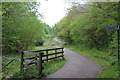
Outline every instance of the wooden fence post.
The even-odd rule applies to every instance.
[[[44,53],[40,52],[39,55],[38,68],[38,74],[40,78],[42,75],[42,57]]]
[[[47,60],[46,60],[48,63],[48,51],[46,51],[47,56],[46,57]]]
[[[21,59],[20,68],[20,72],[23,72],[24,67],[23,60],[24,62],[23,58],[24,52],[21,52]]]
[[[57,57],[57,49],[55,49],[55,54],[56,52],[55,57]]]
[[[64,51],[63,50],[65,48],[62,48],[63,53],[62,52],[62,57],[64,60],[64,54],[63,56]]]
[[[36,57],[35,59],[37,62],[37,56],[39,55],[34,56]],[[37,63],[34,64],[37,65]]]

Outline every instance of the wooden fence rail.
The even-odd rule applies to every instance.
[[[64,53],[63,49],[65,48],[61,47],[63,48],[54,48],[50,49],[36,50],[27,52],[27,54],[31,53],[36,55],[33,57],[24,58],[24,54],[26,54],[26,52],[25,51],[21,52],[21,58],[20,71],[23,72],[24,70],[24,68],[31,67],[31,65],[36,64],[38,68],[38,72],[40,77],[42,74],[43,66],[42,68],[42,63],[47,62],[50,60],[55,59],[61,57],[63,58],[64,57],[63,53]],[[24,64],[24,62],[30,62],[28,64]],[[51,51],[52,51],[52,53],[48,53]]]

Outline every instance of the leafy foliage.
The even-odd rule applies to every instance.
[[[21,2],[23,3],[17,2],[3,2],[2,5],[2,17],[3,21],[2,19],[3,35],[2,37],[3,41],[3,53],[7,53],[18,52],[21,50],[26,50],[30,49],[33,45],[43,45],[44,39],[44,38],[46,34],[44,30],[46,25],[44,24],[37,18],[41,16],[38,12],[37,14],[37,8],[39,4],[34,2]]]
[[[73,7],[69,9],[68,10],[67,16],[64,17],[60,22],[56,24],[54,29],[59,29],[59,31],[57,30],[58,31],[57,36],[61,38],[70,44],[80,44],[85,46],[86,47],[91,48],[104,49],[109,47],[110,46],[109,44],[116,41],[116,32],[114,31],[106,31],[104,28],[104,26],[116,26],[118,23],[118,3],[112,2],[101,3],[95,2],[97,3],[93,3],[84,5],[77,4],[79,5],[73,5]],[[110,44],[113,45],[115,44]]]
[[[101,78],[118,78],[118,62],[116,50],[117,44],[116,46],[117,40],[117,35],[115,30],[109,31],[104,28],[106,26],[117,26],[120,21],[119,13],[120,9],[119,7],[120,3],[118,2],[93,2],[95,3],[81,4],[76,4],[71,7],[68,11],[67,15],[59,22],[55,25],[53,29],[57,31],[56,33],[58,37],[65,41],[68,45],[69,47],[67,48],[70,48],[78,53],[83,54],[81,55],[87,56],[92,59],[99,64],[102,68],[102,69],[98,77]],[[120,34],[119,32],[118,34]],[[112,76],[113,75],[115,76]]]

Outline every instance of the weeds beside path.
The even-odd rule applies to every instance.
[[[100,67],[97,65],[92,61],[83,56],[82,56],[77,53],[76,53],[73,51],[66,48],[64,50],[65,53],[64,54],[66,61],[66,63],[63,68],[62,68],[53,74],[47,76],[47,78],[96,78],[100,70]]]
[[[74,45],[66,45],[65,47],[70,49],[71,50],[72,50],[80,54],[81,55],[85,56],[91,59],[91,60],[95,61],[95,63],[101,66],[101,70],[99,76],[98,74],[98,78],[116,78],[114,79],[118,78],[118,70],[117,72],[118,68],[117,59],[116,57],[118,56],[113,56],[113,53],[111,56],[111,53],[97,50],[98,49],[89,49],[82,47]]]

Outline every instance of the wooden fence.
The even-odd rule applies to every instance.
[[[65,48],[51,48],[53,49],[48,49],[38,50],[30,51],[26,53],[25,51],[21,52],[21,58],[20,71],[23,72],[24,70],[24,68],[31,67],[33,67],[30,65],[36,64],[38,68],[37,67],[39,75],[39,76],[42,75],[42,69],[43,71],[42,63],[47,62],[50,60],[55,59],[61,57],[63,58],[64,57],[63,53],[64,53],[63,49]],[[30,53],[35,54],[35,56],[34,57],[24,58],[24,54],[29,54]],[[26,63],[23,63],[27,61],[31,61],[29,63],[25,64]],[[48,52],[53,51],[55,52],[50,53]]]

